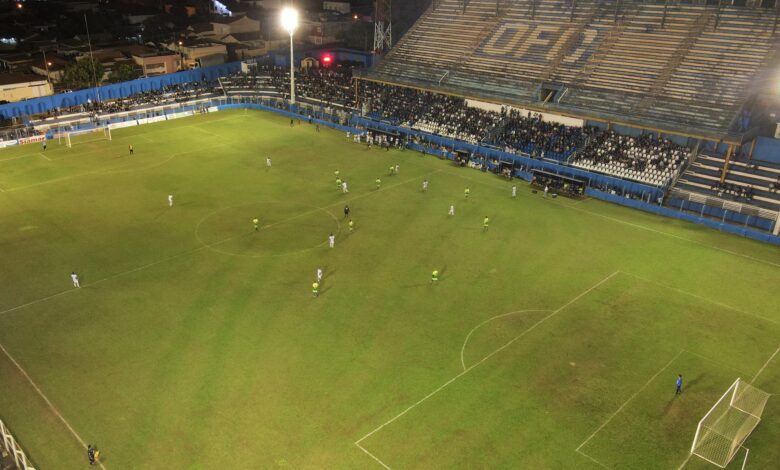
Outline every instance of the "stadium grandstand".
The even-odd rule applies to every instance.
[[[731,216],[745,223],[752,215],[754,223],[763,218],[760,227],[771,229],[780,208],[780,165],[749,159],[750,141],[743,145],[737,134],[724,134],[717,140],[703,135],[695,136],[691,127],[681,134],[654,128],[627,127],[625,121],[601,121],[572,113],[555,114],[548,108],[506,100],[499,102],[483,95],[465,96],[446,89],[407,85],[376,80],[376,73],[344,67],[307,69],[296,72],[296,96],[303,113],[345,124],[360,116],[428,135],[444,137],[541,161],[547,161],[662,189],[661,202],[675,206],[686,202],[698,204],[700,215],[704,215],[703,206],[730,208]],[[32,116],[27,127],[5,131],[12,137],[12,133],[40,134],[50,131],[60,134],[87,126],[103,125],[132,116],[152,117],[165,115],[185,106],[203,110],[215,103],[260,103],[279,109],[289,107],[289,72],[286,68],[252,63],[241,71],[208,80],[178,83],[116,99],[87,103]],[[635,194],[617,185],[601,185],[602,189],[646,200],[647,194]],[[376,70],[386,70],[396,54],[391,52]],[[733,121],[750,121],[735,115]],[[743,141],[753,136],[746,132]],[[421,21],[432,15],[430,10]],[[410,33],[420,30],[418,24]]]
[[[284,49],[265,56],[96,86],[0,105],[0,246],[4,248],[0,291],[0,469],[143,468],[679,468],[777,468],[780,422],[776,400],[780,381],[780,258],[780,0],[458,0],[435,0],[394,46],[383,52],[346,50],[308,49],[296,56],[297,9],[281,9]],[[345,26],[365,21],[349,12],[338,14]]]
[[[724,5],[602,0],[465,1],[438,0],[366,79],[435,89],[581,117],[721,140],[747,131],[738,117],[751,112],[750,101],[773,83],[768,74],[777,59],[776,15],[770,10]]]

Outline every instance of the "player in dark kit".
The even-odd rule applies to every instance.
[[[348,205],[345,205],[344,210],[344,217],[345,219],[349,217],[350,211],[350,209]]]
[[[88,445],[87,452],[90,465],[94,465],[97,464],[100,452],[94,446],[90,445]]]

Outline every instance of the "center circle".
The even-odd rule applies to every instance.
[[[329,234],[338,232],[340,227],[339,220],[325,209],[295,203],[273,202],[258,202],[220,209],[204,217],[196,227],[196,237],[206,248],[220,253],[237,256],[256,257],[285,255],[309,250],[325,245]],[[258,230],[254,226],[254,218],[258,219]]]

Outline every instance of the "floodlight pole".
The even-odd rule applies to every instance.
[[[294,107],[295,103],[295,88],[294,65],[294,60],[293,37],[293,32],[291,29],[290,34],[290,98],[291,111],[293,111],[292,107]]]

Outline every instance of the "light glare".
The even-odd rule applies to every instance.
[[[282,26],[289,34],[293,34],[298,25],[298,14],[297,10],[288,7],[283,9],[281,15],[281,20]]]

